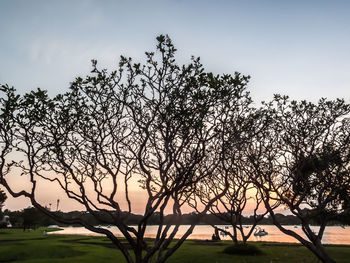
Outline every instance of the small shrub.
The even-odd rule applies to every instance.
[[[239,244],[237,245],[233,245],[229,246],[224,249],[223,253],[235,255],[250,255],[254,256],[255,255],[260,255],[264,253],[257,247],[253,245],[245,244]]]

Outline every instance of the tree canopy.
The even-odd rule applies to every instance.
[[[2,145],[1,182],[12,195],[28,197],[36,208],[57,220],[68,224],[78,223],[95,232],[105,234],[123,253],[128,262],[148,262],[152,259],[163,263],[183,242],[192,232],[200,217],[206,214],[212,203],[226,192],[226,187],[201,208],[197,207],[197,217],[179,240],[169,248],[181,223],[182,209],[195,191],[197,182],[213,173],[217,169],[216,158],[220,158],[220,152],[215,151],[215,141],[220,135],[221,126],[225,125],[226,115],[234,115],[239,109],[238,105],[249,98],[245,88],[249,78],[238,73],[234,75],[215,75],[205,72],[199,58],[192,58],[191,63],[181,66],[176,64],[174,56],[176,51],[169,37],[159,35],[156,53],[146,51],[146,61],[144,65],[122,56],[117,70],[111,72],[97,67],[97,61],[93,61],[93,69],[90,76],[78,78],[71,84],[69,92],[50,98],[45,91],[39,89],[19,97],[12,88],[2,85],[3,124],[1,141]],[[63,190],[67,196],[84,206],[86,211],[98,218],[101,222],[117,226],[131,247],[131,251],[108,229],[95,227],[81,218],[69,219],[61,218],[38,200],[38,190],[42,181],[50,182]],[[126,218],[133,208],[129,188],[137,184],[143,192],[145,203],[144,212],[136,227],[126,225]],[[7,180],[11,175],[11,169],[20,170],[31,188],[18,191],[13,190]],[[159,213],[160,220],[157,235],[152,243],[145,241],[145,233],[149,219],[155,213]],[[174,226],[163,221],[167,208],[178,218]],[[15,151],[21,156],[20,160],[5,159],[10,151]]]
[[[274,100],[265,104],[265,109],[271,120],[262,138],[247,150],[248,170],[262,194],[267,209],[274,220],[274,224],[284,233],[292,236],[306,246],[325,262],[332,262],[321,243],[325,228],[330,221],[338,219],[349,213],[349,205],[348,201],[350,192],[349,169],[349,148],[350,144],[349,121],[350,106],[342,100],[329,101],[322,98],[317,104],[305,101],[290,101],[288,97],[276,95]],[[274,216],[274,209],[279,206],[285,207],[299,219],[306,238],[289,229],[285,228]],[[311,222],[319,221],[320,227],[316,234],[311,227]]]
[[[250,77],[239,73],[218,75],[206,71],[198,58],[193,57],[188,65],[177,65],[175,58],[176,50],[170,38],[162,35],[157,38],[156,52],[146,52],[146,63],[139,63],[122,55],[117,68],[114,72],[99,68],[96,60],[92,60],[92,71],[88,76],[75,78],[68,92],[50,98],[45,90],[38,89],[19,96],[13,88],[2,84],[0,91],[0,183],[12,197],[28,197],[35,209],[64,224],[79,224],[90,230],[107,236],[122,252],[127,262],[163,262],[172,255],[192,232],[199,220],[209,212],[234,226],[233,240],[237,242],[237,230],[247,241],[257,223],[268,213],[277,227],[283,232],[296,238],[324,262],[332,262],[321,242],[325,227],[332,220],[344,218],[349,215],[350,106],[341,99],[330,101],[322,98],[318,103],[290,101],[288,97],[278,95],[271,101],[258,106],[253,102],[246,88]],[[80,213],[67,217],[49,207],[40,200],[40,189],[43,182],[59,189],[67,197],[84,207],[85,211],[104,224],[115,225],[121,232],[125,241],[104,227],[96,227]],[[286,207],[300,220],[306,238],[283,226],[274,209]],[[143,194],[143,210],[134,228],[127,224],[135,206],[134,189]],[[247,202],[254,202],[253,226],[245,235],[241,221]],[[182,222],[184,209],[192,207],[191,223],[179,239],[174,239]],[[147,227],[157,217],[158,227],[156,236],[152,241],[144,239]],[[21,190],[13,186],[10,179],[19,175],[26,184]],[[321,224],[318,234],[311,231],[310,224],[316,220]],[[172,213],[172,220],[165,220],[167,213]],[[60,200],[56,196],[58,210]]]

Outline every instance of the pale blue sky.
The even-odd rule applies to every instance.
[[[179,51],[177,56],[179,63],[187,63],[191,55],[200,56],[206,69],[218,73],[233,73],[237,71],[253,76],[249,88],[256,101],[271,99],[274,93],[286,94],[297,99],[307,99],[315,101],[321,97],[335,98],[340,96],[350,102],[350,1],[273,0],[239,1],[194,1],[188,0],[142,1],[72,0],[68,1],[10,0],[0,0],[0,82],[15,86],[21,93],[40,87],[48,90],[53,95],[67,90],[71,81],[77,76],[86,75],[91,68],[90,59],[98,59],[102,67],[112,68],[116,65],[121,54],[133,57],[137,60],[142,60],[144,51],[154,50],[156,35],[169,33]],[[8,199],[5,205],[13,210],[22,208],[26,204],[23,199]],[[42,196],[48,202],[53,202],[52,192],[49,188]],[[62,202],[63,209],[72,209],[67,202]]]
[[[49,90],[51,94],[66,91],[71,81],[77,76],[87,74],[91,67],[90,60],[94,58],[99,60],[101,66],[111,68],[117,64],[119,55],[123,54],[142,61],[144,51],[154,50],[155,37],[160,34],[169,34],[178,49],[178,62],[183,63],[188,62],[191,55],[200,56],[206,69],[218,73],[232,73],[236,71],[253,76],[249,88],[255,100],[270,99],[274,93],[286,94],[297,99],[301,98],[316,100],[320,97],[342,97],[350,101],[350,1],[267,1],[263,0],[251,1],[192,1],[188,0],[144,1],[34,1],[0,0],[0,82],[15,86],[21,93],[39,87]]]

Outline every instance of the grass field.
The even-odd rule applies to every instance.
[[[42,235],[43,228],[28,232],[24,232],[19,229],[0,229],[0,262],[62,262],[68,263],[75,262],[126,262],[118,249],[114,248],[108,239],[101,237],[54,235]],[[317,258],[310,253],[307,249],[297,244],[271,243],[254,243],[264,254],[257,256],[253,255],[241,256],[224,254],[223,250],[228,246],[232,244],[228,241],[215,243],[201,241],[189,240],[166,262],[189,262],[193,263],[200,262],[215,262],[219,263],[238,262],[246,263],[263,262],[273,263],[280,262],[307,263],[318,262]],[[350,262],[350,246],[327,246],[327,249],[332,257],[339,263]]]

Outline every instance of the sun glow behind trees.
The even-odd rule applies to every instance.
[[[286,97],[276,95],[273,101],[256,108],[247,90],[248,77],[237,72],[233,75],[214,75],[205,71],[198,58],[192,58],[189,64],[180,66],[175,63],[175,49],[169,37],[160,35],[157,39],[157,52],[146,52],[146,64],[135,63],[131,58],[121,57],[118,69],[111,72],[97,67],[97,61],[93,61],[93,69],[90,75],[77,79],[71,84],[69,92],[50,98],[45,91],[39,89],[21,96],[16,94],[14,89],[4,84],[1,88],[1,159],[0,182],[12,196],[28,198],[37,209],[63,223],[80,224],[90,230],[107,236],[122,252],[128,262],[149,262],[153,258],[163,263],[183,242],[191,233],[201,217],[209,212],[216,214],[222,209],[221,216],[228,216],[236,230],[241,230],[240,218],[253,191],[255,211],[263,210],[261,215],[256,214],[256,224],[267,212],[274,220],[277,208],[285,206],[300,219],[307,239],[303,239],[291,230],[285,230],[278,221],[274,222],[284,233],[295,237],[325,262],[332,262],[321,244],[323,230],[329,221],[345,215],[349,210],[349,123],[347,117],[350,107],[342,100],[331,101],[321,100],[318,104],[291,101]],[[44,182],[55,185],[67,197],[73,200],[103,223],[116,225],[133,251],[129,251],[123,242],[107,229],[95,227],[81,218],[65,219],[47,207],[52,202],[41,198],[45,186]],[[132,203],[137,199],[131,196],[136,192],[143,194],[142,217],[135,229],[126,224],[127,215],[139,209]],[[149,219],[156,213],[160,220],[156,237],[150,244],[144,239]],[[173,240],[181,224],[182,215],[190,208],[194,211],[192,222],[179,240]],[[320,233],[315,234],[309,229],[310,220],[319,216],[322,220]],[[163,220],[167,213],[173,214],[175,226]],[[54,195],[53,200],[57,202],[57,210],[62,199]],[[24,181],[17,185],[19,175]],[[169,248],[172,241],[176,244]]]

